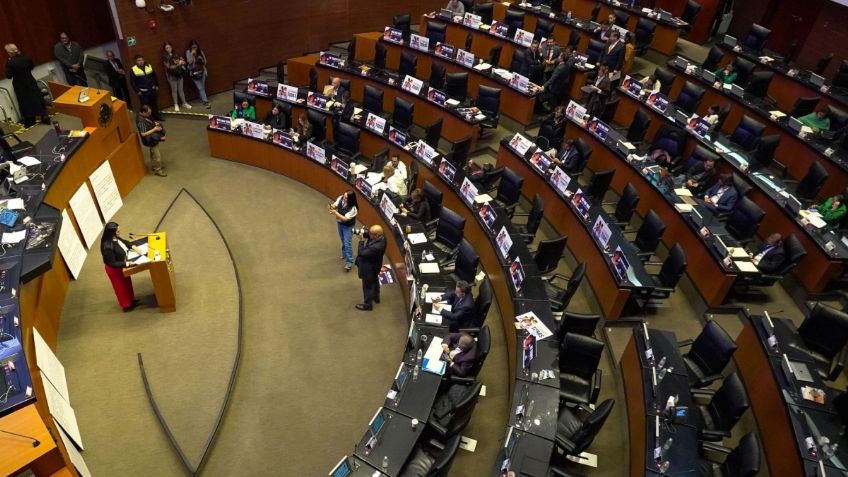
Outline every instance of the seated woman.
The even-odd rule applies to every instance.
[[[714,72],[716,78],[716,82],[720,82],[726,84],[733,84],[737,77],[734,64],[731,61],[722,68],[720,68]]]
[[[286,120],[285,115],[283,115],[278,104],[274,104],[271,110],[266,115],[262,124],[270,126],[275,129],[286,129]]]
[[[255,107],[245,98],[241,103],[236,103],[230,115],[233,118],[242,118],[256,121]]]
[[[653,93],[659,92],[661,88],[661,84],[660,80],[653,75],[651,75],[644,78],[640,81],[645,86],[642,90],[642,94],[647,95]]]
[[[419,220],[425,224],[431,220],[432,220],[429,204],[421,188],[412,190],[409,201],[404,202],[401,208],[402,212],[409,217]]]
[[[301,113],[298,118],[297,124],[295,128],[295,132],[298,136],[298,142],[303,144],[313,137],[313,132],[311,123],[309,122],[306,113]]]
[[[838,226],[840,222],[845,216],[848,211],[848,208],[844,202],[844,195],[840,193],[834,196],[829,198],[822,203],[811,207],[816,209],[819,214],[826,223],[833,226]]]
[[[798,118],[798,121],[807,126],[813,129],[814,132],[817,132],[830,129],[830,121],[827,108],[822,108],[817,111]]]
[[[650,151],[648,158],[652,161],[658,165],[662,167],[672,168],[673,164],[673,158],[669,152],[662,148],[657,148]]]

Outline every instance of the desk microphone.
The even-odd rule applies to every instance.
[[[0,429],[0,433],[2,433],[16,436],[31,440],[32,442],[33,447],[37,447],[41,444],[39,440],[31,436],[16,433]]]
[[[151,236],[156,235],[156,233],[146,233],[142,234],[128,233],[128,235],[131,239],[136,238],[148,237]]]

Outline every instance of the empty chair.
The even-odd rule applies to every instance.
[[[407,190],[412,192],[416,187],[419,174],[419,162],[412,159],[409,169],[406,182]]]
[[[830,130],[835,131],[839,131],[845,128],[848,123],[848,113],[831,105],[828,105],[827,110],[827,116],[830,120]]]
[[[623,28],[627,28],[627,24],[629,20],[630,16],[629,14],[622,10],[614,10],[615,21],[615,25]]]
[[[578,137],[575,141],[574,145],[577,149],[580,156],[580,160],[575,167],[573,171],[568,172],[571,177],[575,178],[581,175],[594,149],[584,141],[582,137]]]
[[[636,112],[627,131],[626,138],[628,142],[635,143],[639,143],[643,141],[651,123],[651,117],[647,112],[640,108]]]
[[[587,185],[585,195],[593,199],[593,201],[600,202],[608,190],[615,174],[615,168],[595,172]]]
[[[446,40],[446,33],[447,25],[442,22],[436,22],[432,21],[427,23],[426,30],[426,37],[430,39],[430,44],[434,46],[439,42],[444,43]]]
[[[501,89],[480,85],[478,89],[475,105],[486,118],[480,124],[481,128],[493,129],[498,127],[499,120],[499,116]]]
[[[509,67],[509,71],[514,73],[521,74],[525,73],[524,69],[526,61],[526,53],[522,50],[516,49],[513,53]]]
[[[309,71],[309,91],[318,91],[318,76],[317,71],[313,66]]]
[[[736,448],[730,449],[711,442],[705,442],[701,444],[703,457],[699,460],[700,475],[706,477],[723,477],[727,476],[746,477],[754,477],[760,472],[761,458],[761,448],[759,440],[755,432],[750,432],[740,439]],[[724,454],[725,458],[721,462],[705,458],[717,454]]]
[[[407,75],[415,77],[417,73],[417,56],[411,52],[403,51],[401,53],[398,73],[401,76],[405,76]]]
[[[848,341],[848,313],[836,309],[825,304],[816,302],[799,328],[798,332],[804,347],[796,347],[804,352],[817,363],[821,377],[828,380],[834,380],[840,375],[844,365]]]
[[[510,216],[514,213],[521,196],[521,189],[524,182],[524,178],[520,176],[507,166],[503,172],[497,191],[497,194],[494,200],[495,204],[505,209]]]
[[[738,197],[744,197],[752,190],[753,186],[740,174],[734,172],[732,175],[732,183],[738,194]]]
[[[718,441],[731,436],[731,431],[736,424],[749,407],[749,402],[745,388],[736,372],[732,372],[724,381],[717,391],[702,389],[693,390],[693,396],[697,399],[709,399],[707,404],[695,406],[691,413],[691,421],[699,432],[700,439],[706,441]]]
[[[767,95],[770,84],[774,74],[772,71],[754,71],[751,75],[748,83],[744,90],[749,95],[763,100]]]
[[[439,117],[431,124],[423,127],[424,135],[423,140],[430,146],[435,149],[439,148],[438,147],[439,140],[441,136],[441,131],[443,122],[443,118]]]
[[[364,110],[378,115],[382,114],[383,110],[384,91],[382,89],[366,84],[364,87],[363,99],[362,106]]]
[[[500,62],[500,58],[502,50],[502,45],[495,45],[490,49],[488,59],[488,63],[494,67],[498,66]]]
[[[602,111],[600,115],[600,120],[607,124],[612,123],[614,115],[620,101],[620,97],[617,95],[606,101]]]
[[[368,172],[381,173],[388,162],[389,147],[385,147],[379,151],[372,157],[370,166]]]
[[[414,109],[414,104],[398,96],[396,96],[394,100],[394,106],[392,114],[392,126],[398,129],[407,130],[413,125]]]
[[[604,52],[606,45],[603,41],[594,38],[590,38],[587,49],[586,54],[588,58],[588,62],[592,64],[597,64],[601,57]]]
[[[465,218],[446,207],[441,207],[438,223],[433,244],[437,248],[451,255],[455,252],[463,238],[465,223]]]
[[[429,80],[429,86],[440,90],[444,88],[445,83],[446,71],[445,67],[441,62],[433,61],[431,65],[431,70]]]
[[[579,263],[570,277],[560,274],[555,274],[545,281],[545,289],[550,302],[552,311],[557,312],[561,312],[565,310],[578,289],[585,275],[586,269],[585,263]],[[565,288],[559,287],[554,283],[558,280],[564,280],[568,282]]]
[[[350,157],[356,156],[359,152],[360,142],[360,129],[356,126],[341,121],[334,130],[334,148],[339,152]]]
[[[455,72],[453,73],[448,73],[446,77],[445,94],[451,98],[459,101],[463,101],[467,98],[468,82],[468,72]]]
[[[648,211],[642,224],[639,228],[634,238],[633,243],[639,250],[640,257],[646,259],[653,255],[665,232],[666,226],[659,215],[652,209]]]
[[[374,64],[375,68],[382,69],[386,69],[386,62],[387,48],[382,44],[378,42],[375,45],[375,51]]]
[[[553,20],[542,18],[538,18],[536,24],[536,28],[534,34],[534,39],[549,38],[553,35],[554,27],[555,24]]]
[[[466,12],[468,12],[472,11],[474,3],[474,0],[460,0],[460,1],[463,5]]]
[[[602,373],[598,366],[604,350],[604,343],[588,336],[567,333],[563,338],[559,354],[559,369],[560,385],[559,389],[560,401],[581,404],[594,404],[600,392]]]
[[[693,24],[694,24],[698,14],[700,12],[701,6],[700,4],[692,0],[687,0],[687,3],[685,7],[683,12],[680,17],[680,18],[688,24],[682,27],[687,34],[691,29]]]
[[[780,142],[780,137],[779,133],[774,135],[765,136],[760,138],[752,155],[754,162],[752,165],[754,169],[761,168],[767,168],[773,163],[775,152]]]
[[[720,48],[716,46],[712,46],[709,51],[706,59],[701,65],[702,69],[706,71],[714,71],[719,68],[719,64],[722,59],[724,55],[724,51]]]
[[[841,88],[845,88],[848,87],[848,60],[843,60],[840,65],[832,81],[833,86]]]
[[[593,21],[597,22],[600,11],[602,7],[602,5],[599,1],[593,8],[591,11],[590,18]]]
[[[543,202],[541,197],[538,193],[535,194],[531,203],[531,208],[527,214],[516,213],[514,216],[527,216],[527,221],[523,224],[514,224],[518,232],[527,244],[531,243],[534,239],[537,231],[543,218],[544,208]]]
[[[327,127],[326,125],[328,116],[318,111],[307,109],[307,118],[312,127],[313,141],[316,142],[322,142],[326,140],[326,131]]]
[[[575,456],[580,454],[586,450],[600,431],[613,408],[615,403],[614,399],[607,399],[593,410],[586,406],[561,406],[559,414],[555,442],[557,449],[567,455]]]
[[[628,183],[623,190],[620,198],[616,204],[614,215],[617,225],[622,226],[628,225],[633,215],[640,200],[637,189],[632,183],[628,182]]]
[[[743,245],[751,242],[766,213],[754,202],[746,197],[740,197],[737,202],[736,206],[727,218],[726,227],[729,233]]]
[[[820,96],[813,96],[811,97],[799,97],[795,102],[792,109],[789,114],[791,116],[797,118],[804,116],[813,112],[821,98]]]
[[[411,456],[405,463],[399,475],[401,477],[442,477],[447,476],[460,445],[462,436],[460,434],[456,434],[444,443],[434,439],[419,444],[413,451]]]
[[[692,82],[687,80],[684,85],[675,102],[678,109],[681,109],[690,115],[695,114],[702,99],[705,93],[705,89]]]
[[[634,45],[635,53],[640,56],[647,52],[653,41],[657,23],[641,16],[636,25]]]
[[[472,284],[476,276],[480,258],[469,242],[463,238],[459,244],[454,271],[450,277],[456,282],[463,280]]]
[[[582,36],[578,29],[572,29],[569,34],[569,39],[567,45],[572,47],[572,49],[577,49],[580,42]]]
[[[734,61],[734,70],[737,74],[737,79],[736,77],[735,83],[743,87],[748,84],[755,66],[752,62],[738,56]]]
[[[443,415],[439,411],[444,407],[436,405],[431,413],[427,423],[428,427],[438,436],[444,439],[460,434],[470,420],[473,411],[478,399],[482,385],[479,383],[475,383],[469,386],[461,384],[453,384],[450,389],[456,386],[461,386],[465,388],[457,401],[453,402],[453,409]],[[448,390],[442,396],[447,397]]]
[[[795,191],[795,195],[799,198],[809,201],[815,200],[819,192],[829,176],[827,171],[819,161],[815,161],[809,168],[806,174],[797,184]],[[788,183],[793,183],[796,181],[788,180],[784,181]]]
[[[663,262],[659,272],[655,275],[651,275],[652,284],[648,286],[651,288],[641,296],[648,299],[661,298],[668,298],[674,290],[687,269],[687,259],[682,246],[676,242],[669,252],[668,256]]]
[[[393,27],[401,31],[405,40],[409,38],[411,31],[411,19],[410,14],[401,14],[393,16]]]
[[[491,2],[477,4],[474,8],[474,13],[481,17],[481,23],[489,25],[493,22],[493,3]]]
[[[495,189],[495,185],[499,182],[505,168],[504,165],[500,167],[496,167],[484,172],[483,178],[479,181],[482,187],[481,190],[492,191]]]
[[[746,47],[757,51],[761,51],[766,43],[766,42],[771,30],[762,26],[757,24],[753,24],[750,29],[742,44]]]
[[[477,327],[482,327],[487,315],[493,300],[493,292],[490,281],[487,276],[481,283],[477,295],[474,300],[475,314],[475,323]]]
[[[589,337],[593,337],[596,328],[602,316],[595,314],[585,314],[566,311],[565,310],[557,328],[557,332],[558,342],[562,343],[565,338],[566,334],[579,335]]]
[[[744,149],[749,151],[755,148],[758,140],[762,135],[765,130],[766,126],[748,115],[744,115],[737,127],[730,137],[730,141],[740,146]]]
[[[689,386],[694,387],[705,387],[722,377],[721,373],[730,361],[736,349],[735,343],[723,328],[715,320],[710,320],[706,324],[699,335],[695,340],[685,340],[678,343],[680,347],[691,346],[688,353],[684,354],[683,358],[689,378]]]
[[[514,36],[517,29],[523,28],[524,22],[524,12],[517,10],[512,10],[508,9],[505,15],[504,22],[509,27],[508,34],[511,38]]]
[[[428,202],[432,217],[435,218],[426,226],[434,226],[438,221],[441,214],[443,196],[443,192],[429,181],[425,180],[422,187],[425,198]]]
[[[660,93],[667,95],[669,94],[675,78],[676,78],[676,74],[664,68],[656,67],[654,73],[654,77],[660,81]],[[689,83],[687,80],[687,84]]]
[[[544,240],[539,242],[537,249],[533,254],[533,258],[540,275],[544,275],[553,272],[557,268],[559,261],[563,255],[567,241],[568,236],[563,236],[550,240]]]
[[[467,160],[471,145],[472,139],[471,135],[456,142],[452,145],[451,149],[445,157],[449,161],[459,167],[463,166]]]

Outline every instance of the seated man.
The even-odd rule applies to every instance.
[[[407,166],[400,160],[399,154],[393,154],[390,158],[390,163],[395,170],[395,174],[401,178],[406,180],[408,176]]]
[[[577,169],[580,163],[581,157],[580,152],[575,144],[575,140],[571,138],[565,138],[559,151],[553,160],[553,162],[559,165],[567,173],[572,174],[580,172]]]
[[[386,164],[383,170],[383,180],[386,184],[386,189],[391,192],[399,196],[404,197],[408,195],[408,193],[405,179],[398,174],[396,172],[394,168],[391,164]]]
[[[442,344],[442,359],[448,363],[446,373],[462,377],[466,376],[473,366],[476,360],[476,343],[473,337],[466,333],[450,333]]]
[[[709,157],[702,161],[696,161],[682,174],[675,178],[675,185],[678,187],[685,186],[696,195],[711,185],[716,176],[715,161],[714,157]]]
[[[767,237],[766,241],[753,253],[749,253],[755,266],[763,273],[775,273],[781,266],[785,260],[785,252],[781,234],[777,233],[773,233]]]
[[[705,206],[714,213],[729,213],[734,209],[738,198],[738,193],[732,183],[732,174],[721,174],[717,182],[705,192],[703,199]]]
[[[807,126],[813,129],[814,132],[817,132],[830,129],[830,120],[828,116],[828,110],[826,107],[814,112],[798,118],[798,121]]]
[[[439,313],[442,317],[450,323],[451,329],[457,329],[474,325],[474,299],[471,293],[471,285],[463,279],[456,283],[455,291],[433,299],[434,307],[434,313],[438,307],[438,304],[444,301],[452,307],[450,311],[442,309]]]
[[[341,84],[341,79],[338,77],[333,77],[330,85],[325,86],[322,92],[324,96],[327,96],[329,100],[336,102],[340,101],[345,90]]]

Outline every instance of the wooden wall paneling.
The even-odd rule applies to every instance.
[[[764,16],[770,5],[770,0],[745,0],[734,2],[733,11],[733,16],[728,33],[733,36],[741,40],[744,39],[752,24],[756,23],[762,24]]]
[[[821,57],[828,53],[833,52],[835,56],[825,73],[826,77],[831,78],[835,73],[839,65],[843,59],[848,59],[848,15],[848,8],[833,2],[825,1],[814,24],[801,49],[797,58],[798,65],[803,68],[812,68]]]
[[[765,25],[772,30],[766,45],[768,49],[782,53],[788,53],[792,41],[798,41],[799,49],[804,45],[809,34],[817,20],[824,3],[828,3],[832,0],[807,0],[803,1],[793,0],[773,0],[764,19]]]

